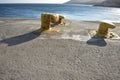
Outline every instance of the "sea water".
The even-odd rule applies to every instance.
[[[41,14],[44,13],[57,13],[62,14],[66,16],[66,19],[77,20],[90,20],[94,21],[107,20],[114,22],[120,22],[120,8],[106,7],[101,7],[89,5],[72,4],[0,4],[0,17],[4,17],[21,18],[40,18]]]

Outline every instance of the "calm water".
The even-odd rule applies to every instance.
[[[116,8],[104,7],[86,6],[88,5],[80,5],[76,4],[78,5],[73,4],[75,5],[65,4],[0,4],[0,17],[11,17],[26,18],[40,18],[41,13],[45,12],[52,13],[58,13],[62,14],[66,16],[66,19],[79,20],[108,20],[116,22],[120,22],[120,8]]]

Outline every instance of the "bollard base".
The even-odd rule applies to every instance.
[[[39,33],[43,32],[47,33],[56,32],[60,32],[60,29],[58,28],[51,28],[47,29],[42,28],[38,29],[34,32]]]
[[[118,39],[116,40],[120,39],[120,38],[116,33],[112,32],[108,32],[108,34],[107,35],[99,34],[98,35],[98,31],[94,30],[90,30],[92,31],[89,31],[90,36],[93,37],[97,37],[109,39]]]

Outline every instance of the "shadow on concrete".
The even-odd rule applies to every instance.
[[[36,33],[34,30],[33,32],[31,32],[21,35],[9,38],[1,40],[0,43],[5,43],[9,45],[7,46],[12,46],[16,45],[27,42],[28,41],[30,41],[36,38],[41,35],[41,31],[40,33]]]
[[[107,45],[106,41],[103,39],[105,38],[93,37],[91,39],[87,41],[87,44],[91,45],[95,45],[98,46],[103,47]]]

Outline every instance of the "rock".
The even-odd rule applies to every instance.
[[[116,7],[120,7],[120,0],[83,0],[85,1],[77,0],[72,0],[66,3],[69,4],[88,4],[98,6],[103,6]]]

